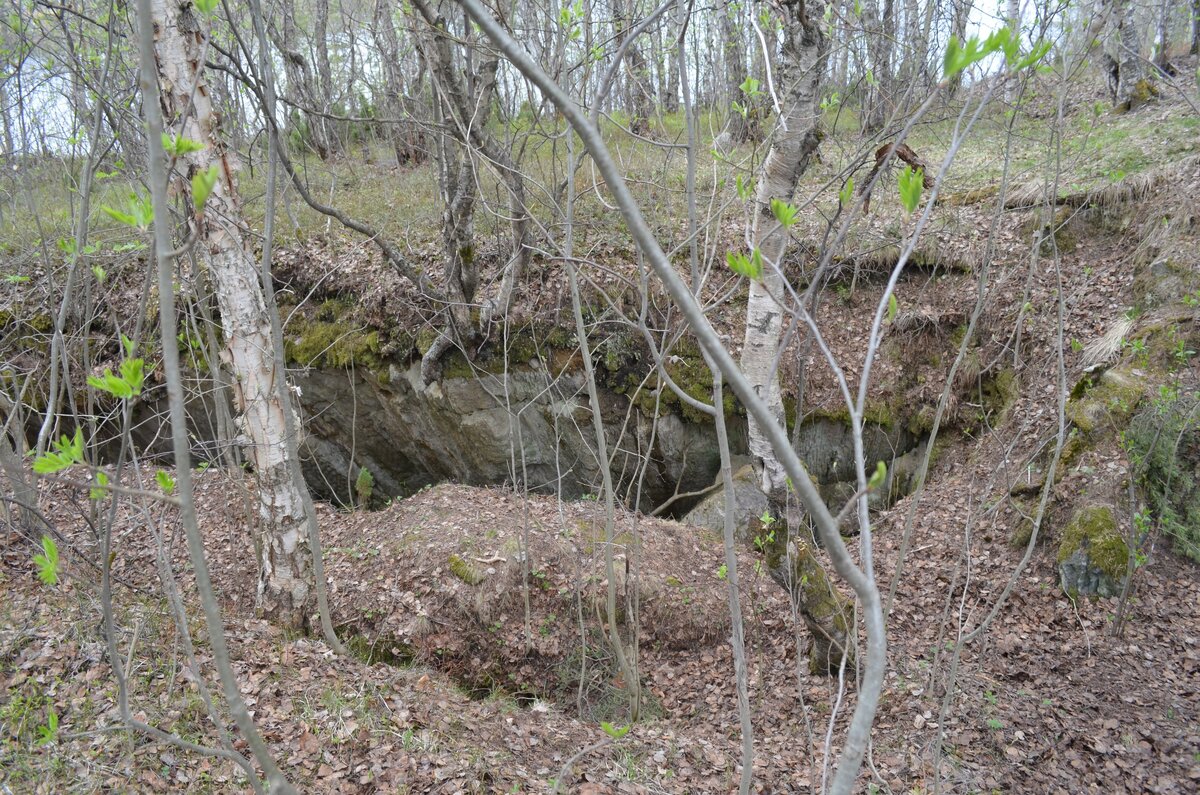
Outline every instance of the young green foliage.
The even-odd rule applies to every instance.
[[[875,470],[868,480],[867,489],[872,492],[877,491],[884,485],[887,475],[887,466],[883,461],[879,461]]]
[[[96,485],[89,490],[89,499],[96,501],[104,499],[107,494],[110,479],[104,471],[97,470],[95,473],[95,481]]]
[[[158,470],[155,475],[156,482],[164,493],[169,496],[175,491],[176,485],[176,481],[170,474],[163,470]]]
[[[41,542],[43,552],[35,555],[33,560],[38,569],[38,577],[45,584],[49,586],[57,585],[58,579],[59,554],[55,542],[47,535],[43,535]]]
[[[761,279],[763,272],[762,256],[760,252],[756,247],[749,256],[741,252],[727,252],[727,262],[731,270],[740,275],[756,280]]]
[[[162,135],[162,141],[163,147],[166,153],[174,157],[178,157],[201,150],[205,147],[203,143],[190,139],[170,134],[164,132]]]
[[[614,740],[618,740],[628,733],[630,726],[619,727],[615,727],[610,723],[606,721],[601,721],[601,727],[604,732]]]
[[[116,221],[137,228],[143,232],[148,230],[153,221],[153,211],[149,197],[139,197],[135,192],[131,192],[125,210],[118,210],[103,204],[101,209]]]
[[[900,174],[898,180],[898,186],[902,205],[909,214],[915,212],[919,205],[924,183],[924,169],[918,168],[914,171],[911,166],[906,165],[904,169]]]
[[[127,399],[141,394],[144,381],[144,360],[140,358],[127,358],[120,363],[118,376],[107,368],[101,376],[89,376],[86,383],[97,389],[108,393],[120,399]]]
[[[53,451],[48,452],[36,458],[33,464],[33,471],[38,474],[52,474],[67,469],[83,460],[83,442],[82,429],[77,429],[73,439],[63,435],[60,440],[52,442]]]
[[[840,206],[844,207],[848,206],[853,196],[854,188],[854,182],[853,177],[850,177],[839,192],[839,202]]]
[[[797,221],[798,209],[789,203],[772,197],[770,204],[771,211],[779,223],[786,229],[790,229]]]
[[[193,204],[196,212],[202,212],[208,198],[216,184],[219,174],[219,168],[216,164],[208,169],[196,172],[191,179]]]

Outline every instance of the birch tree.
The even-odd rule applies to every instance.
[[[303,486],[296,481],[286,437],[287,414],[294,410],[277,385],[285,375],[276,368],[270,318],[234,180],[238,165],[235,155],[225,147],[209,92],[199,68],[204,63],[206,42],[204,28],[193,5],[185,0],[152,0],[153,21],[157,32],[155,50],[165,124],[173,153],[175,186],[189,210],[188,226],[215,286],[225,341],[222,360],[233,374],[233,396],[243,447],[257,477],[259,502],[257,606],[261,613],[291,628],[305,625],[315,598],[307,533],[307,510]],[[208,189],[207,200],[199,194]]]
[[[762,277],[750,280],[746,330],[740,365],[748,380],[779,422],[783,421],[783,403],[777,371],[783,320],[784,282],[781,266],[790,236],[774,215],[772,201],[790,203],[800,178],[811,162],[822,137],[820,122],[820,91],[829,51],[829,41],[822,26],[824,0],[785,0],[777,4],[783,27],[782,50],[774,73],[780,113],[772,142],[758,185],[752,224],[752,243],[762,259]],[[764,492],[775,497],[783,493],[787,478],[759,422],[749,419],[749,443],[751,455],[761,464],[761,484]]]

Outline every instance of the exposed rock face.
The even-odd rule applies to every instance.
[[[447,480],[469,484],[517,483],[572,499],[599,491],[599,469],[593,450],[588,403],[581,373],[565,373],[555,378],[541,368],[526,367],[503,374],[480,373],[473,378],[445,378],[422,388],[416,363],[405,371],[393,365],[385,379],[369,373],[350,374],[344,370],[310,369],[296,374],[309,433],[305,443],[309,479],[322,497],[346,499],[359,466],[369,467],[376,480],[376,493],[384,497],[411,493],[427,484]],[[601,389],[600,393],[614,476],[621,487],[620,496],[648,511],[672,495],[677,485],[682,492],[702,489],[713,481],[719,466],[719,454],[711,425],[686,422],[671,413],[659,418],[655,429],[652,419],[623,396]],[[744,449],[744,421],[730,420],[734,449]],[[645,475],[639,495],[638,482],[645,466]]]
[[[582,373],[568,371],[555,378],[540,367],[513,368],[506,374],[478,373],[477,377],[447,377],[422,388],[417,364],[403,370],[393,364],[384,379],[374,373],[317,367],[296,373],[308,434],[305,443],[308,479],[321,497],[348,501],[359,467],[367,467],[375,477],[375,494],[382,498],[409,494],[426,485],[447,480],[474,485],[513,483],[574,499],[600,490],[599,466],[594,456],[588,403]],[[674,413],[665,413],[656,421],[622,395],[600,388],[602,411],[610,449],[614,451],[611,468],[622,500],[648,512],[675,494],[701,490],[719,480],[719,452],[711,423],[690,421]],[[797,448],[829,500],[854,493],[853,447],[849,427],[833,418],[821,418],[802,426]],[[890,480],[881,505],[905,493],[921,451],[913,434],[868,424],[863,437],[868,464],[881,460],[888,464]],[[752,478],[738,471],[738,528],[743,532],[767,507]],[[723,492],[719,487],[687,521],[721,532],[723,525]],[[732,414],[729,419],[732,450],[745,453],[745,419]],[[673,508],[684,510],[691,506],[682,499]]]
[[[735,533],[738,540],[749,543],[758,533],[762,523],[760,518],[769,508],[767,496],[761,490],[758,477],[752,465],[745,458],[734,462],[735,471],[733,475],[733,513]],[[702,499],[682,520],[686,524],[706,529],[719,535],[724,533],[726,499],[725,490],[720,487],[720,478],[715,490]]]

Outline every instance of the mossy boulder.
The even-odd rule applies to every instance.
[[[1146,388],[1145,379],[1130,367],[1121,367],[1104,372],[1095,382],[1087,381],[1080,383],[1073,391],[1066,407],[1066,417],[1082,432],[1089,435],[1102,430],[1118,431],[1123,428],[1138,406]]]
[[[1091,505],[1077,511],[1063,532],[1057,558],[1063,591],[1073,597],[1080,595],[1108,597],[1119,595],[1124,586],[1129,556],[1128,545],[1119,530],[1113,509],[1106,505]]]

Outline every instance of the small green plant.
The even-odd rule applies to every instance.
[[[728,573],[728,569],[726,564],[721,564],[718,568],[716,573],[718,579],[723,580],[727,579]]]
[[[757,534],[754,539],[754,544],[759,553],[764,551],[777,540],[775,530],[773,527],[777,520],[771,515],[769,511],[765,511],[759,519],[765,532]]]
[[[911,214],[915,212],[919,205],[924,183],[924,170],[920,168],[914,169],[907,164],[899,176],[898,185],[902,205],[907,213]]]
[[[208,169],[196,172],[191,178],[193,206],[197,212],[202,212],[206,202],[217,182],[219,175],[219,168],[216,164]]]
[[[101,206],[102,211],[118,222],[138,229],[144,232],[148,230],[153,222],[153,210],[149,197],[140,197],[136,193],[130,192],[125,210],[119,210],[105,205]]]
[[[168,496],[174,493],[176,486],[176,479],[164,470],[158,470],[155,475],[156,482],[162,491]]]
[[[33,560],[38,569],[38,577],[45,585],[52,586],[57,584],[59,577],[59,555],[56,544],[50,536],[44,534],[41,540],[42,552],[34,556]]]
[[[1001,730],[1004,725],[1002,721],[996,718],[988,718],[986,722],[987,726],[991,729],[997,731]]]
[[[56,711],[51,706],[48,710],[46,723],[37,727],[37,733],[38,737],[36,743],[39,746],[47,745],[56,741],[58,735],[59,721],[59,717]]]
[[[369,469],[361,466],[355,481],[355,490],[358,508],[365,508],[369,506],[373,491],[375,481],[373,475]]]
[[[603,731],[610,737],[615,740],[619,740],[629,732],[631,726],[615,727],[610,723],[606,721],[602,721],[600,725]]]

